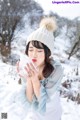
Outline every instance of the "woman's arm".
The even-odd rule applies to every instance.
[[[32,82],[28,81],[27,90],[28,88],[28,92],[30,88],[30,92],[32,95],[31,89],[34,93],[34,95],[38,98],[40,94],[40,82],[38,78],[38,72],[34,67],[32,64],[31,62],[31,64],[27,64],[27,66],[25,68],[29,76],[28,76],[31,81]],[[29,92],[26,94],[29,94],[28,96],[29,96],[31,100],[32,96],[31,98],[30,96]],[[33,90],[32,89],[33,86]],[[32,75],[29,75],[30,74]]]
[[[32,102],[33,96],[33,92],[34,94],[32,83],[30,79],[27,79],[27,81],[26,92],[27,100],[28,98],[29,102]]]
[[[27,79],[26,91],[26,95],[29,102],[31,102],[33,97],[33,93],[34,93],[32,84],[31,79],[27,76],[28,77],[24,79]],[[17,62],[17,72],[19,73],[19,62]],[[19,74],[19,76],[23,78],[25,77]],[[28,70],[27,67],[26,70]]]
[[[33,89],[34,89],[34,93],[37,98],[40,96],[40,81],[36,78],[37,79],[32,79]]]
[[[40,94],[40,81],[36,79],[34,81],[34,77],[32,80],[27,80],[26,93],[27,99],[28,97],[29,102],[32,102],[33,96],[34,95],[38,98]]]

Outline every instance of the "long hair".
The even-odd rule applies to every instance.
[[[44,49],[45,55],[45,66],[42,72],[43,76],[46,78],[53,72],[54,68],[50,62],[52,60],[50,58],[51,52],[47,46],[42,43],[38,41],[34,40],[35,41],[31,41],[32,45],[37,48],[40,49]],[[30,42],[29,42],[26,47],[25,54],[28,55],[28,50]]]

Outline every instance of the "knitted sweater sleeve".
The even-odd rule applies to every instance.
[[[51,76],[46,79],[48,80],[44,80],[46,81],[42,84],[41,83],[40,94],[38,101],[39,103],[38,109],[40,111],[38,112],[45,113],[46,109],[46,105],[47,101],[51,101],[50,100],[54,95],[54,94],[57,90],[58,92],[61,84],[61,82],[63,75],[63,70],[61,65],[57,63],[55,63],[54,66],[54,72],[50,75]]]

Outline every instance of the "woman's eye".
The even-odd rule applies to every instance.
[[[30,50],[28,51],[32,51],[34,50]]]
[[[43,51],[39,51],[37,52],[41,52]]]

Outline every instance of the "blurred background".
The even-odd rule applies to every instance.
[[[28,35],[38,27],[41,19],[46,16],[51,16],[55,17],[58,25],[58,29],[56,30],[54,34],[55,38],[54,43],[54,52],[53,56],[55,60],[59,60],[61,63],[64,70],[64,75],[60,89],[61,100],[62,108],[63,106],[63,111],[62,120],[79,120],[80,118],[80,5],[79,1],[74,1],[74,4],[72,0],[65,4],[60,1],[61,0],[56,1],[46,0],[48,1],[42,0],[0,0],[0,84],[11,85],[21,85],[21,80],[16,71],[16,63],[20,58],[20,53],[24,53],[25,52],[25,48]]]

